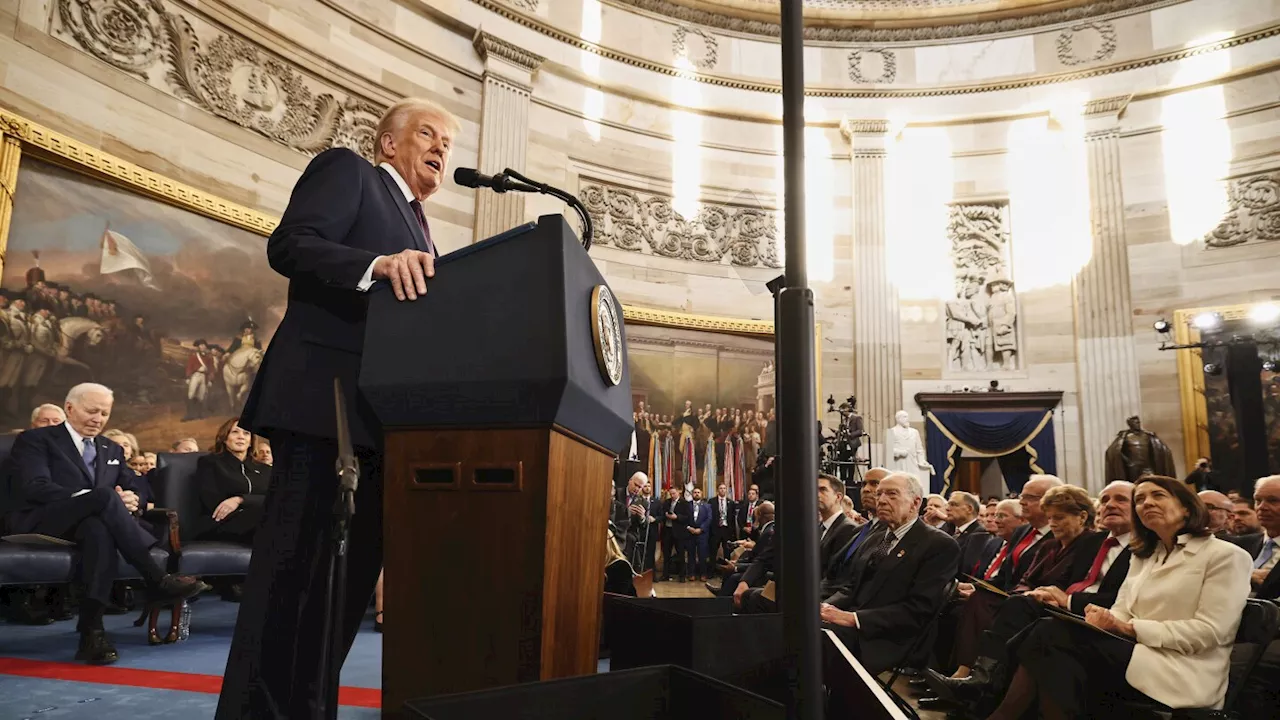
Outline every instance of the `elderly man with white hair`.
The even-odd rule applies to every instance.
[[[274,462],[264,521],[257,534],[216,718],[304,717],[337,716],[332,698],[317,698],[323,625],[327,559],[331,550],[328,519],[338,488],[332,480],[337,454],[334,379],[338,378],[347,396],[351,437],[362,469],[348,545],[346,601],[335,665],[340,666],[346,658],[382,566],[382,427],[358,388],[370,287],[385,283],[399,301],[414,301],[426,293],[438,253],[422,204],[443,186],[459,123],[446,109],[431,101],[410,98],[394,104],[379,121],[373,136],[374,164],[345,147],[319,153],[300,176],[281,221],[267,242],[266,253],[271,267],[289,280],[287,308],[267,351],[240,420],[241,427],[270,440]]]
[[[116,663],[119,655],[103,629],[102,620],[117,569],[117,552],[140,573],[155,599],[170,601],[190,597],[209,587],[194,578],[167,574],[150,556],[149,549],[157,540],[139,526],[131,514],[139,512],[139,499],[135,491],[136,476],[125,463],[122,447],[99,436],[112,411],[113,395],[108,387],[86,382],[71,388],[65,400],[65,422],[24,431],[15,441],[12,452],[12,481],[16,497],[9,521],[15,533],[41,534],[74,541],[79,549],[81,579],[85,586],[78,626],[80,643],[76,658],[92,665]]]
[[[960,558],[960,550],[955,540],[945,533],[928,526],[918,517],[923,494],[918,478],[905,472],[892,472],[880,482],[876,495],[877,530],[855,552],[853,561],[836,590],[820,608],[821,617],[827,627],[831,627],[871,673],[877,674],[906,661],[913,639],[938,611],[942,603],[942,590],[956,576]]]

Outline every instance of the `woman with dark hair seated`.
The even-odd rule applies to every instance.
[[[1004,720],[1020,718],[1038,698],[1041,714],[1049,720],[1126,714],[1122,703],[1129,701],[1159,702],[1172,708],[1221,707],[1227,690],[1231,650],[1248,593],[1251,562],[1248,552],[1208,533],[1208,510],[1192,489],[1175,478],[1150,475],[1140,478],[1134,491],[1132,558],[1130,569],[1111,610],[1090,604],[1085,610],[1085,622],[1102,632],[1061,619],[1039,620],[1016,653],[1020,664],[1002,703],[989,718]]]
[[[196,535],[201,540],[215,539],[250,544],[263,514],[271,469],[252,459],[249,454],[254,439],[252,434],[238,426],[238,420],[233,418],[223,423],[217,434],[213,452],[197,460],[196,479],[201,503],[209,518],[207,527]]]

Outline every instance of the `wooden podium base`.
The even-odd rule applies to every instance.
[[[558,427],[480,430],[441,429],[388,431],[385,450],[383,717],[396,717],[406,700],[593,673],[596,669],[614,456]]]

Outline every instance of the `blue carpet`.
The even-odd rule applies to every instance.
[[[131,626],[137,614],[105,617],[104,624],[121,656],[118,667],[216,675],[223,674],[239,605],[222,601],[215,596],[205,595],[192,606],[191,636],[188,640],[178,644],[151,646],[147,644],[144,629]],[[47,626],[37,627],[0,623],[0,656],[59,662],[73,662],[78,640],[73,619]],[[369,613],[342,671],[341,684],[347,687],[381,688],[382,635],[372,632],[372,613]],[[169,617],[162,613],[160,625],[165,626]],[[8,720],[9,714],[1,714],[0,720]],[[0,692],[0,699],[9,694]],[[0,684],[6,680],[0,675]]]

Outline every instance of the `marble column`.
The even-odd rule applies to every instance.
[[[493,175],[507,168],[525,172],[529,127],[529,113],[533,76],[543,62],[543,58],[487,33],[478,30],[472,43],[484,63],[478,168],[482,174]],[[500,194],[481,189],[476,191],[473,239],[478,241],[499,233],[524,222],[524,195],[520,193]]]
[[[1092,225],[1092,253],[1090,262],[1077,274],[1073,284],[1075,307],[1079,399],[1086,478],[1070,478],[1095,493],[1105,485],[1105,450],[1127,417],[1140,412],[1139,374],[1134,342],[1129,268],[1125,232],[1119,145],[1120,118],[1130,98],[1125,96],[1090,101],[1085,108],[1086,150]]]
[[[902,382],[899,303],[897,290],[890,280],[887,267],[885,209],[885,160],[888,138],[888,122],[880,120],[846,120],[840,126],[851,147],[853,211],[854,375],[859,408],[864,419],[875,464],[884,465],[884,437],[902,403]]]

